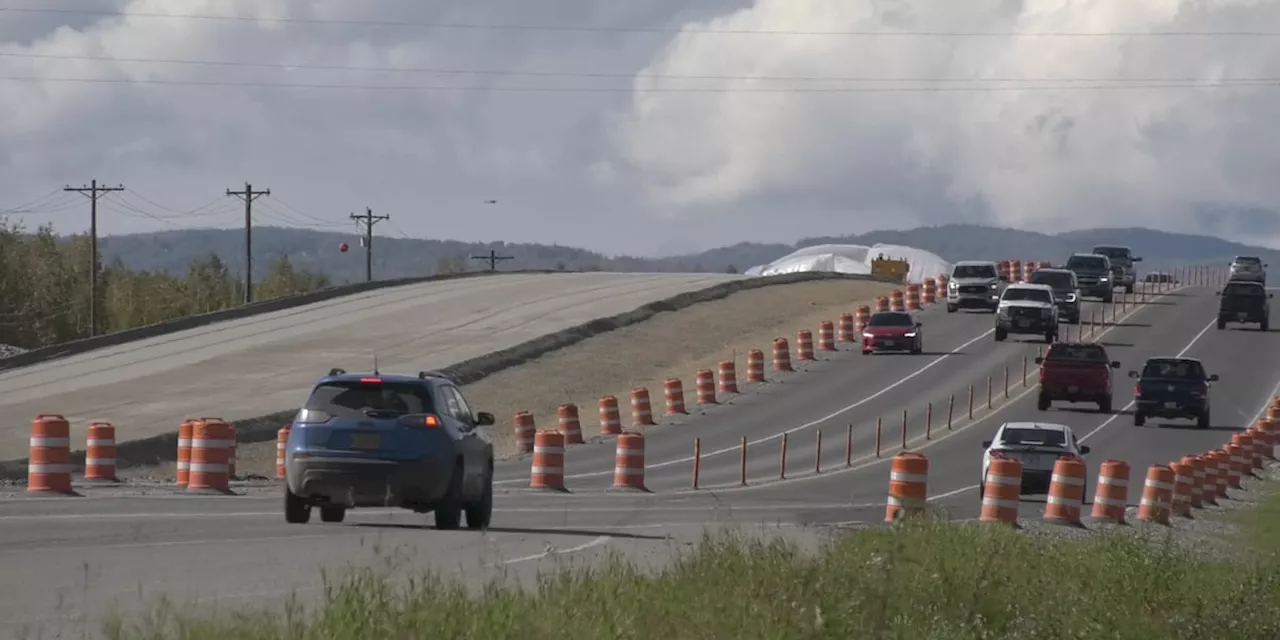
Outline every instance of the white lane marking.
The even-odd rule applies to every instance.
[[[824,471],[820,474],[809,473],[782,480],[768,480],[760,484],[742,486],[736,483],[705,485],[704,489],[718,493],[745,492],[776,487],[781,485],[807,482],[845,473],[860,471],[892,460],[892,455],[880,458],[861,457],[853,466]],[[909,448],[916,451],[922,450],[949,439],[965,431],[975,425],[986,421],[1002,412],[1036,390],[1035,384],[1001,402],[985,413],[970,420],[964,419],[960,421],[960,426],[917,445],[923,436],[917,436],[908,442]],[[1095,341],[1120,328],[1119,324],[1148,308],[1148,304],[1143,302],[1113,321],[1100,332],[1091,336]],[[1170,293],[1183,290],[1179,288],[1169,292],[1155,295],[1151,301],[1166,297]],[[977,485],[967,488],[974,489]],[[887,450],[894,451],[896,447]]]
[[[933,360],[919,369],[892,383],[876,392],[819,419],[761,438],[749,441],[748,446],[756,445],[780,439],[784,434],[788,435],[820,425],[868,403],[903,385],[934,367],[947,358],[991,335],[994,330],[990,329]],[[703,459],[739,452],[741,444],[701,453]],[[647,465],[646,469],[655,469],[693,461],[693,456],[688,456]],[[573,479],[613,475],[614,471],[604,471],[564,475],[564,479]],[[495,485],[502,484],[525,483],[529,481],[518,479],[495,481]]]
[[[1104,421],[1097,427],[1082,437],[1078,438],[1078,442],[1083,442],[1095,435],[1108,426],[1124,414],[1122,412],[1128,410],[1136,404],[1136,400],[1132,400],[1119,410],[1121,411],[1114,414]],[[1204,328],[1193,337],[1175,357],[1182,357],[1194,347],[1199,341],[1217,322],[1216,318],[1208,323]]]
[[[539,560],[553,556],[566,555],[583,551],[609,543],[613,537],[607,536],[600,536],[588,542],[565,549],[549,549],[540,553],[525,556],[482,565],[485,568],[492,568],[526,562]]]

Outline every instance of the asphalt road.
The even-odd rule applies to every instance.
[[[263,416],[298,404],[317,377],[336,365],[352,369],[371,367],[374,354],[384,370],[421,370],[447,366],[595,319],[629,311],[648,303],[741,277],[723,274],[652,274],[588,273],[580,274],[518,274],[413,285],[380,290],[189,330],[0,373],[0,461],[26,457],[31,418],[42,413],[59,413],[72,421],[72,442],[82,442],[89,420],[113,421],[119,440],[134,440],[174,431],[183,417],[212,414],[230,420]]]

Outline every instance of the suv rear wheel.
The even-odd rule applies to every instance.
[[[1145,416],[1139,411],[1135,411],[1134,416],[1134,426],[1140,427],[1144,426],[1145,422]]]
[[[1007,337],[1007,330],[1000,327],[996,327],[994,331],[994,337],[995,341],[1004,341]]]
[[[320,517],[322,522],[329,523],[341,523],[345,517],[346,508],[341,506],[320,506]]]
[[[462,483],[463,464],[460,459],[455,464],[450,483],[445,495],[434,509],[434,517],[436,528],[440,530],[455,530],[462,524],[463,506],[460,500]]]
[[[292,493],[286,485],[284,495],[284,509],[286,522],[292,524],[303,524],[308,523],[311,515],[311,505],[307,503],[304,499]]]
[[[1113,405],[1113,400],[1111,395],[1107,395],[1098,401],[1099,408],[1100,412],[1109,414],[1112,413]]]
[[[493,476],[491,463],[489,476],[486,481],[485,488],[481,499],[474,503],[467,505],[465,509],[466,524],[468,529],[486,529],[490,526],[493,507]]]
[[[1198,416],[1197,423],[1197,429],[1208,429],[1211,423],[1210,412],[1206,410]]]

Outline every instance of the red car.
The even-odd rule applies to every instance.
[[[871,316],[862,334],[862,353],[866,355],[880,351],[905,351],[914,354],[922,353],[923,349],[922,324],[908,312],[878,312]]]

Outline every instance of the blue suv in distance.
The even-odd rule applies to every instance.
[[[472,411],[455,382],[444,375],[428,372],[411,375],[385,375],[378,373],[351,373],[335,368],[318,381],[292,423],[287,445],[284,508],[287,523],[308,523],[313,506],[319,508],[322,522],[341,523],[350,507],[400,507],[420,513],[433,512],[437,529],[458,529],[465,514],[468,529],[488,528],[493,504],[494,446],[482,427],[495,424],[493,414]]]

